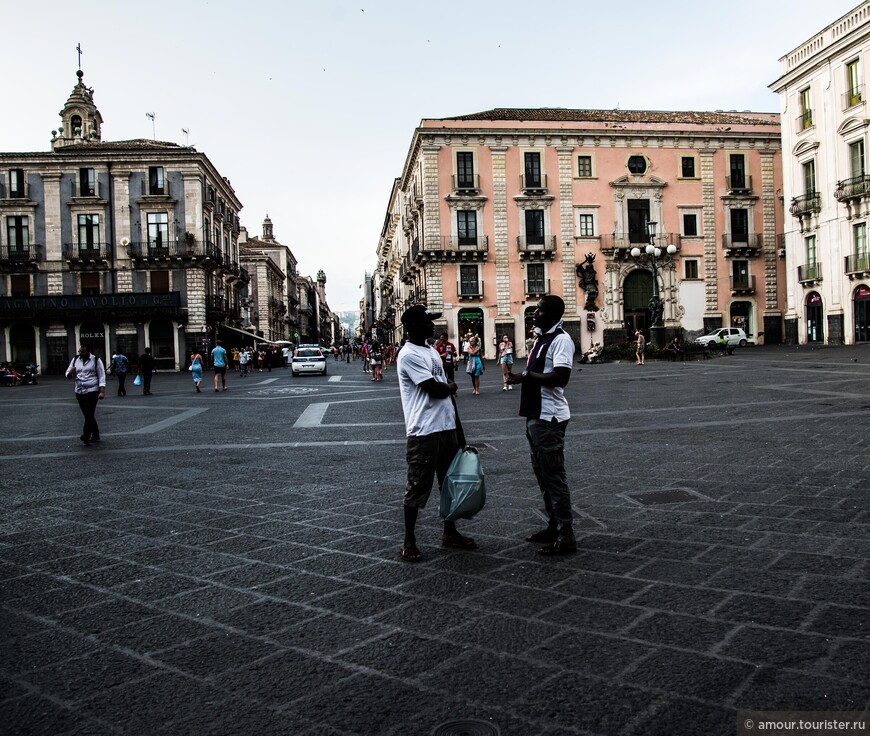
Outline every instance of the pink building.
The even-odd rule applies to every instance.
[[[393,187],[378,250],[379,264],[373,278],[375,328],[385,340],[398,338],[398,316],[409,303],[423,302],[444,313],[443,324],[453,339],[477,331],[489,352],[503,333],[521,345],[530,330],[530,313],[541,294],[558,294],[566,301],[565,327],[583,350],[594,341],[624,341],[637,327],[647,332],[652,322],[653,271],[647,259],[631,256],[631,249],[649,244],[648,222],[658,223],[654,243],[662,252],[655,268],[667,338],[681,333],[688,338],[721,326],[740,326],[754,342],[781,343],[783,334],[783,264],[779,238],[783,224],[779,114],[540,109],[500,109],[455,118],[423,120],[414,134],[402,174]],[[668,257],[668,244],[677,250]]]

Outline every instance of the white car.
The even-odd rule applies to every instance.
[[[720,343],[724,336],[729,346],[734,346],[745,347],[748,343],[747,337],[743,329],[736,328],[722,328],[706,335],[696,338],[695,343],[700,344]]]
[[[295,349],[291,361],[291,367],[292,375],[296,377],[304,373],[315,373],[323,375],[327,375],[327,366],[326,359],[320,347],[316,345],[301,345]]]

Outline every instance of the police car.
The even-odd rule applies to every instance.
[[[296,348],[291,359],[291,370],[294,377],[304,373],[315,373],[323,375],[327,375],[327,364],[326,359],[319,345],[313,344],[309,345],[303,344],[299,344]]]

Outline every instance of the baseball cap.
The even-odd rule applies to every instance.
[[[401,317],[401,323],[408,324],[429,321],[433,321],[441,317],[442,313],[429,312],[425,305],[414,305],[405,310]]]

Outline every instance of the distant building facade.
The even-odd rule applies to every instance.
[[[78,81],[61,112],[61,125],[52,133],[51,152],[0,154],[0,359],[21,363],[33,360],[47,373],[62,373],[80,341],[89,343],[96,354],[105,358],[119,349],[135,358],[149,346],[160,368],[182,368],[192,347],[209,348],[226,327],[241,326],[241,293],[249,277],[239,264],[238,239],[240,203],[228,179],[220,174],[204,154],[176,144],[144,140],[102,142],[102,117],[79,70]]]
[[[781,76],[769,87],[780,96],[784,161],[783,193],[790,212],[785,238],[787,296],[785,320],[788,343],[851,344],[870,341],[870,256],[868,252],[868,215],[870,211],[870,183],[866,163],[868,116],[868,92],[865,77],[870,47],[870,2],[863,3],[781,58]]]
[[[648,222],[657,222],[656,246],[675,245],[677,254],[659,259],[657,270],[667,335],[694,335],[725,325],[742,327],[755,342],[782,342],[784,267],[780,249],[783,220],[779,115],[761,113],[535,109],[521,110],[500,109],[454,118],[421,121],[413,136],[403,171],[392,187],[377,250],[378,265],[372,276],[372,322],[381,339],[400,339],[399,315],[408,304],[423,303],[443,314],[442,325],[453,339],[477,332],[490,356],[497,340],[506,333],[520,347],[531,330],[531,314],[540,296],[554,293],[566,300],[565,328],[583,350],[594,341],[619,342],[651,325],[652,269],[630,253],[649,244]]]

